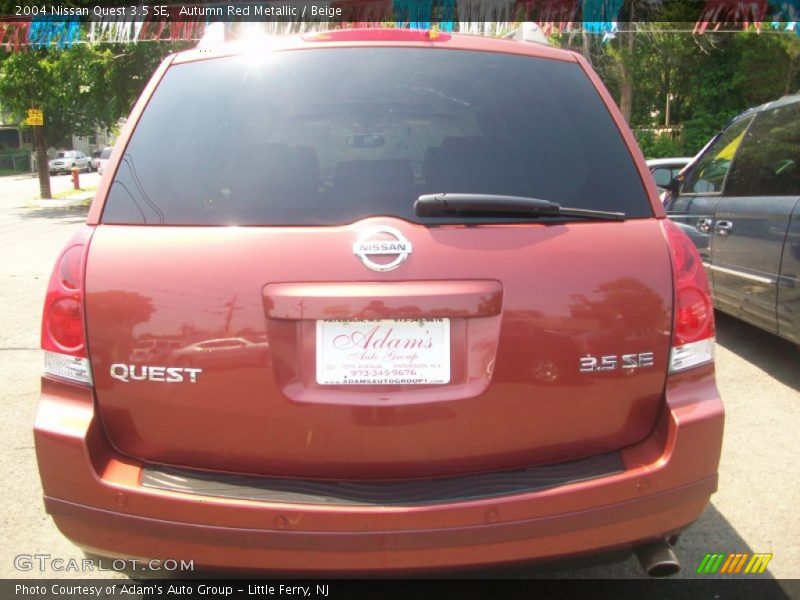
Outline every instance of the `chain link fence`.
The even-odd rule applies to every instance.
[[[0,173],[5,172],[15,172],[26,173],[31,172],[32,165],[31,162],[31,153],[27,151],[17,151],[7,152],[0,152]]]

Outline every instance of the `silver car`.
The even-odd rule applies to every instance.
[[[68,172],[74,167],[87,172],[92,170],[90,159],[82,151],[69,150],[65,151],[58,151],[53,159],[48,162],[50,175],[62,172]]]
[[[92,166],[94,170],[98,171],[98,173],[102,175],[104,172],[109,159],[113,148],[107,147],[100,152],[99,156],[92,160]]]
[[[669,190],[676,177],[693,159],[690,157],[678,157],[670,158],[652,159],[645,161],[659,190],[660,199],[665,205],[669,198]]]

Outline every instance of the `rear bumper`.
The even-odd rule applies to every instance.
[[[35,427],[36,449],[47,509],[62,532],[74,542],[95,553],[107,556],[193,560],[196,566],[221,569],[230,568],[325,571],[410,569],[480,565],[541,559],[626,548],[679,531],[700,516],[716,486],[723,427],[723,410],[713,378],[713,367],[704,367],[670,378],[666,394],[667,402],[653,431],[645,441],[623,450],[624,472],[541,490],[465,501],[408,506],[358,505],[315,505],[201,496],[141,486],[142,464],[116,453],[105,438],[89,389],[45,379]]]

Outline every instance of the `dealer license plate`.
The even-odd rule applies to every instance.
[[[445,318],[420,320],[408,319],[364,320],[317,320],[316,325],[316,380],[319,385],[379,385],[446,384],[450,379],[450,320]]]

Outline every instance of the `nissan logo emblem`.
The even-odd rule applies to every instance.
[[[366,267],[374,271],[383,272],[393,270],[401,265],[412,251],[412,244],[397,230],[389,226],[371,229],[362,233],[353,245],[353,251]],[[389,260],[373,260],[373,257],[391,258]]]

